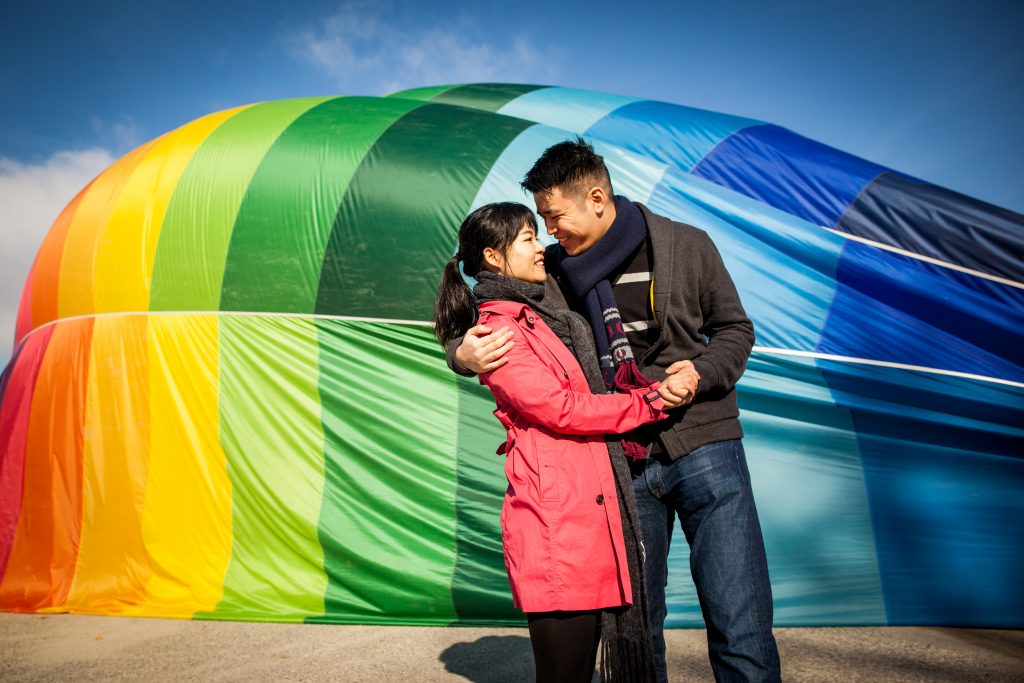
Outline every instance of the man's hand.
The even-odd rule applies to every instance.
[[[667,408],[673,408],[692,403],[700,377],[692,362],[688,360],[674,362],[666,371],[667,377],[660,384],[659,393]]]
[[[489,327],[484,325],[477,325],[467,331],[461,345],[456,349],[455,360],[462,367],[475,373],[480,374],[494,370],[504,365],[508,360],[504,357],[514,344],[511,340],[513,333],[508,327],[504,327],[493,333]]]

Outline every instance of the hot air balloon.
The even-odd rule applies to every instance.
[[[505,438],[486,389],[449,371],[429,324],[440,268],[454,251],[457,226],[471,209],[494,200],[527,201],[517,183],[545,147],[580,133],[605,157],[617,192],[712,235],[756,327],[757,343],[737,391],[780,625],[931,624],[1024,627],[1024,318],[1024,217],[867,161],[760,121],[649,100],[557,87],[477,84],[416,89],[382,97],[309,98],[262,103],[207,115],[145,144],[118,160],[73,198],[50,229],[28,277],[17,318],[16,348],[0,386],[0,610],[197,618],[397,624],[517,624],[502,563],[497,515],[505,482],[495,447]],[[669,626],[700,626],[700,611],[688,578],[686,545],[678,534],[670,559]]]

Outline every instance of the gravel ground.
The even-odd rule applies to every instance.
[[[527,632],[520,628],[471,628],[385,627],[186,621],[69,615],[0,614],[0,681],[458,681],[490,682],[532,680],[532,658]],[[777,628],[784,680],[813,682],[902,681],[1024,681],[1024,631],[902,627],[880,628]],[[703,630],[672,630],[667,633],[670,674],[672,681],[713,681],[707,661]]]

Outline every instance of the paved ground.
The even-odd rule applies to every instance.
[[[0,681],[326,681],[472,681],[476,683],[531,680],[532,660],[526,629],[383,627],[236,623],[55,615],[0,614]],[[1024,631],[929,628],[815,628],[776,630],[786,681],[903,682],[1024,681]],[[674,630],[669,632],[670,673],[673,681],[712,681],[706,658],[703,630]]]

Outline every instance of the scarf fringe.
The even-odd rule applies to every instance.
[[[629,575],[632,586],[632,605],[603,610],[602,621],[601,659],[599,668],[603,682],[653,683],[656,679],[655,668],[649,623],[649,611],[644,580],[644,562],[632,478],[626,461],[616,443],[610,441],[609,450],[620,506]]]
[[[641,373],[635,360],[631,357],[622,362],[615,371],[614,384],[616,390],[625,392],[637,388],[646,388],[654,383]],[[640,442],[627,438],[622,438],[622,444],[625,455],[631,462],[647,458],[647,450]]]
[[[615,641],[608,641],[602,640],[600,670],[601,680],[605,683],[653,683],[656,679],[649,646],[635,640],[627,641],[621,638]]]
[[[641,373],[635,360],[630,359],[621,363],[616,370],[614,378],[615,387],[623,391],[628,391],[635,388],[644,388],[654,383]]]

